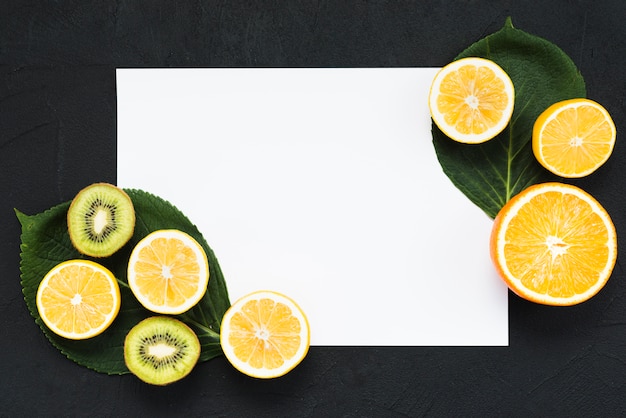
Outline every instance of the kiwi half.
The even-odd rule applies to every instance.
[[[129,196],[121,189],[111,184],[105,183],[96,183],[82,189],[75,197],[70,205],[67,216],[68,230],[71,241],[75,248],[81,253],[94,257],[106,257],[113,254],[129,241],[133,234],[135,223],[135,213],[133,204]]]
[[[126,365],[131,372],[144,382],[155,385],[166,385],[181,379],[189,374],[198,361],[201,350],[199,339],[192,329],[182,322],[171,317],[161,316],[155,316],[143,320],[133,327],[126,337],[124,347],[124,356]]]

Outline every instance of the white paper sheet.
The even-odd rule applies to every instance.
[[[451,184],[438,164],[431,140],[427,95],[436,68],[374,69],[117,69],[118,122],[118,186],[145,189],[172,202],[196,224],[219,259],[232,301],[259,288],[275,290],[294,298],[310,319],[312,345],[508,345],[507,290],[491,266],[487,245],[492,221]]]

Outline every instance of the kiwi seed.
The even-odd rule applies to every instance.
[[[74,198],[69,208],[67,217],[69,236],[75,248],[83,254],[95,257],[106,257],[111,255],[121,248],[133,235],[135,223],[135,213],[133,204],[129,196],[121,189],[111,184],[105,183],[96,183],[82,189]]]
[[[174,318],[165,316],[155,316],[143,320],[133,327],[126,337],[124,347],[124,357],[126,365],[131,372],[144,382],[155,385],[166,385],[179,380],[188,375],[197,363],[201,350],[199,339],[192,329],[182,322]]]

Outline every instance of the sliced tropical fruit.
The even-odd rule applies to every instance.
[[[310,333],[308,321],[304,313],[291,298],[273,291],[259,291],[247,295],[235,302],[224,315],[221,326],[221,346],[228,361],[237,369],[246,375],[258,378],[273,378],[283,376],[297,366],[307,354],[310,342]]]
[[[509,76],[500,66],[491,60],[475,57],[469,57],[454,61],[441,69],[436,75],[432,83],[429,96],[429,105],[431,116],[434,122],[446,136],[459,142],[473,144],[481,143],[493,138],[505,129],[511,118],[514,107],[514,86]]]
[[[125,364],[131,372],[144,382],[156,385],[166,385],[181,380],[189,374],[198,362],[201,351],[201,344],[196,334],[189,326],[174,318],[167,316],[155,316],[143,320],[133,327],[126,336],[124,344],[124,356]]]
[[[543,304],[560,306],[577,304],[586,301],[601,290],[611,275],[617,256],[617,240],[615,227],[608,213],[595,198],[576,186],[554,182],[533,185],[518,194],[506,204],[495,218],[492,230],[490,245],[491,258],[499,274],[513,292],[528,300]]]
[[[131,290],[141,304],[150,311],[165,314],[179,314],[185,312],[197,304],[202,298],[206,292],[209,278],[209,266],[207,257],[203,247],[192,237],[183,231],[172,229],[165,229],[152,232],[141,240],[135,247],[131,253],[128,265],[128,283]]]
[[[94,183],[81,190],[72,201],[67,214],[68,233],[74,247],[83,254],[93,257],[108,257],[117,251],[127,243],[133,235],[135,223],[135,212],[133,202],[124,190],[108,183]]]
[[[616,137],[616,128],[610,115],[604,107],[594,101],[583,98],[576,98],[555,103],[546,109],[537,119],[533,128],[532,144],[533,152],[538,161],[547,169],[553,173],[566,178],[578,178],[591,174],[607,161],[613,150]]]
[[[87,260],[76,259],[63,262],[57,265],[46,274],[40,283],[36,297],[36,304],[40,316],[46,326],[53,332],[65,338],[78,340],[90,338],[100,334],[111,325],[119,311],[121,303],[120,291],[116,278],[108,269],[97,263]]]

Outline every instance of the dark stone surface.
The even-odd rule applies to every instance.
[[[624,197],[626,151],[621,142],[622,127],[626,124],[624,97],[626,86],[626,4],[621,0],[607,1],[563,0],[544,2],[470,0],[358,1],[287,1],[282,3],[245,1],[49,1],[1,0],[0,5],[0,219],[0,351],[3,356],[1,364],[0,416],[354,416],[626,416],[626,295],[620,251],[615,273],[603,291],[584,305],[568,308],[542,307],[510,296],[510,347],[313,347],[304,362],[287,377],[271,381],[257,381],[241,376],[222,357],[200,365],[189,378],[167,388],[149,387],[131,376],[107,376],[90,371],[65,359],[44,337],[26,310],[19,281],[19,225],[12,208],[31,214],[70,199],[80,188],[94,181],[116,181],[116,118],[115,67],[340,67],[441,66],[474,41],[499,29],[510,15],[516,27],[554,42],[572,58],[586,79],[588,96],[604,105],[613,115],[619,133],[613,157],[595,174],[577,182],[603,203],[613,218],[619,235],[625,230]]]

